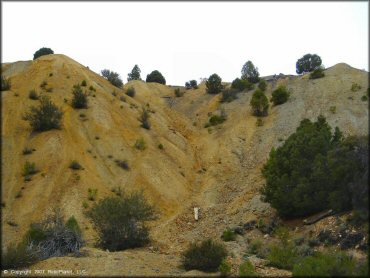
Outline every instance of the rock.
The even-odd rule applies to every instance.
[[[233,227],[232,229],[234,232],[235,233],[241,235],[243,235],[245,232],[244,228],[240,226],[235,226],[237,227]]]
[[[256,220],[252,220],[248,222],[243,225],[244,230],[248,231],[254,229],[257,223],[257,221]]]

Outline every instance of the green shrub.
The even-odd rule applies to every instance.
[[[252,254],[256,255],[261,258],[266,258],[268,254],[270,251],[270,246],[269,246],[265,244],[260,240],[256,239],[258,240],[252,240],[248,246],[247,251],[248,254]]]
[[[359,91],[362,87],[358,84],[356,83],[352,83],[351,90],[353,92]]]
[[[45,96],[41,96],[39,100],[41,105],[38,107],[31,106],[30,111],[25,114],[24,119],[29,122],[34,131],[45,131],[53,129],[59,129],[61,125],[61,121],[63,113],[62,113],[61,109],[54,105],[51,101],[49,97]]]
[[[79,226],[77,221],[74,216],[71,216],[66,222],[65,224],[66,228],[70,229],[72,231],[77,234],[81,234],[81,230]]]
[[[222,276],[226,276],[230,274],[231,270],[231,266],[227,261],[225,258],[221,263],[218,269],[220,271],[221,275]]]
[[[23,156],[24,155],[32,154],[33,150],[29,148],[25,147],[22,152]]]
[[[345,276],[345,277],[361,275],[363,273],[356,273],[356,267],[357,261],[343,252],[325,253],[318,252],[312,256],[305,257],[299,262],[294,265],[292,272],[293,276],[306,276],[321,277],[325,276],[330,277]]]
[[[258,88],[262,91],[264,92],[266,90],[267,86],[267,84],[265,80],[263,79],[261,79],[258,84]]]
[[[318,68],[317,68],[312,72],[310,73],[309,78],[310,79],[316,79],[321,78],[325,76],[324,69],[320,67]]]
[[[223,87],[221,81],[222,81],[220,77],[216,74],[212,74],[206,81],[207,93],[211,94],[215,94],[220,93]]]
[[[90,92],[91,91],[96,91],[96,90],[91,84],[89,87]]]
[[[254,267],[250,261],[248,260],[247,260],[239,266],[239,276],[242,277],[253,277],[258,276],[254,269]]]
[[[254,88],[254,84],[248,81],[249,80],[245,80],[238,78],[237,78],[233,80],[231,86],[232,89],[235,89],[239,91],[248,90],[248,91],[253,89]]]
[[[97,196],[97,191],[99,190],[95,189],[88,188],[88,200],[93,201],[95,201]]]
[[[118,166],[126,170],[129,170],[130,169],[127,161],[125,160],[120,160],[116,159],[115,162],[117,165]]]
[[[44,81],[40,84],[40,88],[45,90],[48,83],[45,81]]]
[[[182,97],[184,94],[184,92],[179,89],[181,88],[176,88],[175,90],[174,88],[174,93],[176,97]]]
[[[367,101],[368,99],[369,98],[365,95],[364,94],[361,98],[362,101]]]
[[[35,90],[31,90],[29,93],[29,98],[33,100],[38,100],[39,98],[39,97]]]
[[[226,119],[227,118],[221,115],[212,115],[209,119],[209,123],[205,125],[206,128],[220,124],[222,124]]]
[[[16,244],[15,243],[11,243],[2,254],[1,259],[1,269],[3,270],[14,269],[18,269],[25,268],[35,263],[39,260],[36,254],[23,242]]]
[[[8,79],[3,76],[1,76],[1,91],[6,91],[10,90],[11,86],[11,84],[10,79]]]
[[[262,118],[258,117],[256,123],[257,126],[263,126],[263,122]]]
[[[166,83],[166,81],[162,74],[157,70],[152,71],[150,74],[147,75],[146,82],[154,82],[159,83],[165,85]]]
[[[210,238],[199,243],[192,243],[189,247],[182,255],[182,264],[185,270],[190,270],[195,269],[208,272],[212,272],[217,271],[223,260],[226,258],[227,254],[226,248],[221,244],[213,242]]]
[[[122,197],[108,197],[103,199],[93,206],[87,213],[88,217],[90,217],[99,235],[99,244],[101,247],[110,251],[116,251],[143,246],[144,245],[149,242],[149,230],[146,224],[147,221],[156,219],[156,213],[154,207],[147,202],[142,192],[134,192],[130,194],[123,194]]]
[[[126,94],[131,97],[133,98],[135,96],[136,92],[135,88],[133,87],[129,87],[127,90]]]
[[[150,130],[150,121],[149,123],[150,113],[148,108],[147,110],[147,108],[143,106],[142,109],[142,111],[140,115],[139,121],[142,123],[141,126],[142,127],[146,129]]]
[[[87,85],[86,79],[85,81],[84,79],[81,83],[82,88],[83,87],[86,87]]]
[[[86,93],[83,93],[82,90],[81,86],[78,84],[73,86],[73,90],[72,91],[73,95],[72,102],[72,107],[76,109],[80,109],[87,108],[87,103],[88,101]]]
[[[250,104],[252,107],[254,115],[259,117],[263,116],[267,116],[269,107],[268,100],[265,94],[259,89],[257,89],[253,94],[251,99]]]
[[[269,260],[269,265],[279,268],[284,269],[288,269],[288,270],[292,269],[294,265],[300,258],[297,251],[293,245],[289,244],[273,245],[270,252],[267,256],[268,262]]]
[[[40,57],[45,55],[54,54],[53,50],[49,48],[43,47],[41,48],[34,53],[34,55],[33,60],[34,60]]]
[[[158,146],[159,149],[162,150],[164,149],[163,143],[162,145],[161,142]]]
[[[272,101],[274,104],[275,105],[279,105],[285,103],[288,99],[290,95],[285,86],[279,86],[277,89],[272,92]]]
[[[121,88],[123,85],[122,79],[120,77],[118,73],[111,71],[107,69],[105,69],[101,71],[102,76],[106,79],[114,86]]]
[[[222,239],[225,241],[235,241],[236,237],[236,233],[231,229],[229,228],[225,230],[222,235]]]
[[[28,176],[36,174],[39,171],[36,168],[35,163],[31,163],[28,161],[26,161],[24,165],[22,175],[24,176]]]
[[[134,147],[139,150],[145,150],[146,148],[146,144],[143,138],[139,138],[141,139],[137,139],[135,143]]]
[[[75,160],[74,160],[70,163],[69,168],[74,170],[78,170],[82,169],[82,166]]]
[[[237,89],[223,89],[222,92],[221,96],[221,100],[219,101],[224,102],[230,102],[236,99],[237,99],[237,91],[238,93]]]

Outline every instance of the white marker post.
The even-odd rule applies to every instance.
[[[199,208],[198,207],[194,207],[194,217],[197,222],[198,220],[198,216]]]

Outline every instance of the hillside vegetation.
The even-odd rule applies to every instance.
[[[181,97],[174,94],[176,87],[132,78],[121,87],[114,86],[102,76],[64,55],[54,54],[41,56],[34,60],[2,64],[2,76],[12,84],[2,91],[2,201],[3,251],[12,242],[21,242],[32,223],[41,223],[51,208],[60,208],[66,218],[74,217],[81,230],[85,245],[81,250],[85,255],[81,258],[68,257],[50,258],[33,265],[33,269],[49,269],[72,265],[82,269],[88,269],[90,275],[178,275],[184,272],[177,268],[181,263],[181,255],[191,243],[210,238],[219,240],[224,231],[254,221],[258,224],[247,239],[243,232],[237,235],[237,240],[224,243],[229,252],[228,261],[223,261],[224,270],[231,263],[231,273],[238,274],[245,250],[255,244],[251,241],[261,228],[261,236],[268,233],[261,227],[276,216],[276,210],[260,199],[260,191],[266,183],[261,171],[268,160],[272,148],[278,149],[296,130],[304,119],[315,122],[321,114],[333,131],[337,126],[344,136],[366,136],[368,132],[368,101],[363,98],[368,87],[368,73],[341,63],[325,70],[325,77],[310,80],[309,74],[298,76],[283,76],[253,89],[249,85],[222,103],[222,91],[207,93],[206,81],[187,89],[181,86]],[[142,217],[149,220],[143,227],[147,244],[140,248],[111,253],[98,249],[99,233],[105,229],[97,231],[87,213],[108,198],[127,196],[122,192],[134,194],[141,191],[150,208],[155,208],[157,217]],[[27,122],[27,113],[48,100],[56,112],[57,128],[40,129]],[[269,105],[261,115],[255,113],[250,103],[256,90],[267,97]],[[258,274],[282,275],[291,274],[292,268],[280,271],[276,265],[271,269],[262,266]],[[289,96],[273,104],[271,94],[282,87]],[[199,207],[199,221],[194,220],[194,207]],[[129,225],[136,225],[134,231],[140,230],[140,224],[132,220]],[[311,231],[320,231],[320,222]],[[298,219],[297,225],[302,227],[302,219]],[[112,246],[111,242],[104,242],[103,246]],[[357,84],[359,89],[353,90],[353,84]],[[229,89],[231,84],[221,82]],[[259,264],[251,258],[253,266]],[[295,271],[299,274],[301,270],[296,266]],[[302,234],[310,233],[302,228]],[[200,274],[194,270],[191,275]],[[299,217],[305,213],[296,213]]]

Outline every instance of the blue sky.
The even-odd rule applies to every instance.
[[[216,72],[223,80],[229,82],[240,75],[241,68],[246,61],[251,60],[258,68],[261,76],[281,73],[288,74],[295,74],[295,62],[306,53],[318,54],[327,68],[343,61],[356,68],[368,70],[368,19],[368,1],[348,2],[226,2],[76,2],[2,2],[2,62],[13,62],[21,60],[31,60],[35,51],[44,46],[52,48],[54,52],[66,55],[98,72],[105,68],[118,72],[125,83],[128,74],[136,63],[141,69],[143,78],[153,70],[159,70],[167,80],[167,84],[182,85],[189,80],[207,77]]]

